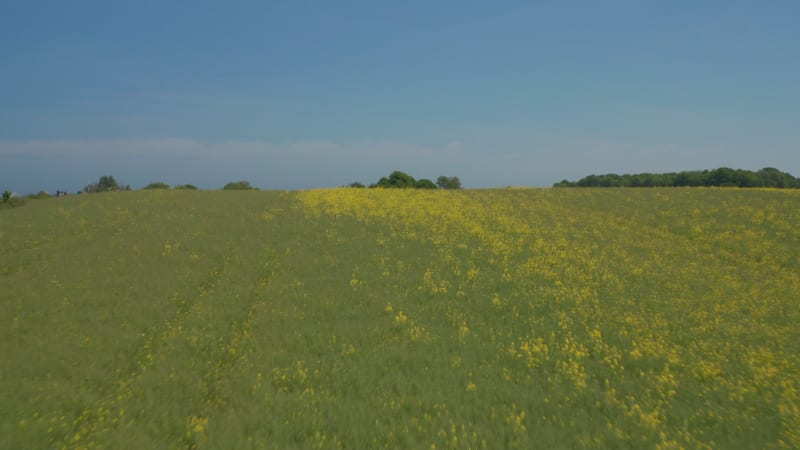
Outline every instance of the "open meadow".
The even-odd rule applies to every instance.
[[[30,202],[24,207],[0,211],[0,448],[599,448],[800,448],[800,190],[664,189],[515,189],[448,191],[377,189],[340,189],[291,192],[229,191],[138,191],[75,196]]]

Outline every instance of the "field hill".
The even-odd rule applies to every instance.
[[[525,189],[445,191],[338,189],[294,192],[242,191],[135,191],[52,198],[0,213],[0,448],[780,448],[800,448],[800,191],[717,189]]]

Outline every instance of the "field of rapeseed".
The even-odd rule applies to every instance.
[[[296,192],[136,192],[55,199],[0,213],[0,405],[0,448],[500,448],[799,448],[800,439],[800,194],[786,191],[714,189],[429,191],[339,189]]]

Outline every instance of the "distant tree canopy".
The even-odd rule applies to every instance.
[[[121,187],[114,178],[114,176],[106,175],[99,178],[98,182],[89,184],[84,188],[84,192],[91,193],[106,192],[110,191],[125,190],[130,190],[130,186]]]
[[[241,180],[243,181],[230,182],[223,186],[222,190],[254,190],[258,189],[251,185],[249,181]]]
[[[162,182],[153,182],[144,187],[143,189],[170,189],[170,185],[166,183]]]
[[[417,180],[412,176],[402,171],[394,171],[387,177],[382,177],[375,183],[369,186],[371,188],[390,188],[413,189],[457,189],[461,188],[461,183],[458,177],[453,177],[439,176],[435,184],[432,180],[424,178]],[[364,187],[364,185],[358,182],[353,182],[348,187]]]
[[[456,176],[449,177],[447,176],[440,176],[437,178],[436,185],[441,189],[460,189],[462,188],[460,179]]]
[[[175,189],[192,190],[196,190],[199,189],[195,186],[191,184],[184,184],[182,185],[178,185],[173,188]]]
[[[417,180],[415,184],[415,188],[420,189],[438,189],[438,186],[428,179],[419,179],[421,180]]]
[[[674,172],[657,174],[651,173],[629,174],[619,175],[615,174],[595,175],[590,175],[575,182],[564,180],[554,184],[554,187],[671,187],[704,186],[739,187],[800,188],[800,180],[787,173],[774,168],[765,168],[756,172],[745,170],[723,167],[712,170]]]
[[[387,177],[383,177],[377,182],[376,186],[380,188],[415,188],[416,180],[410,175],[401,171],[394,171]]]

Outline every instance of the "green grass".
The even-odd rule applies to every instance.
[[[0,212],[0,448],[498,448],[800,447],[800,275],[800,195],[777,191],[654,189],[650,190],[518,190],[439,192],[344,190],[303,192],[141,191],[64,197]]]

